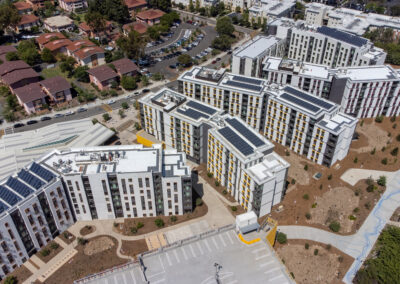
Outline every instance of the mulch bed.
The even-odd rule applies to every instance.
[[[142,253],[148,251],[148,248],[145,239],[140,239],[142,240],[128,241],[122,240],[121,254],[128,255],[135,258],[135,260],[137,255]]]
[[[67,230],[65,231],[59,235],[59,238],[63,240],[66,244],[71,244],[76,238],[75,236],[68,231]],[[65,234],[68,234],[68,238],[66,238]]]
[[[15,276],[17,279],[17,283],[22,283],[29,278],[32,274],[23,264],[22,266],[21,266],[17,268],[12,272],[6,275],[8,276],[6,277],[11,276]],[[5,282],[5,279],[4,279],[0,282],[3,283]]]
[[[51,241],[43,248],[37,253],[36,254],[37,257],[46,263],[52,259],[54,257],[60,252],[64,249],[59,245],[59,244],[54,241]],[[41,252],[45,251],[43,250],[47,250],[51,253],[47,254],[49,255],[43,256]],[[58,245],[59,246],[55,249],[51,248],[51,245],[54,243]]]
[[[92,233],[96,230],[95,226],[85,225],[87,226],[85,226],[80,230],[80,234],[83,236],[85,236]]]

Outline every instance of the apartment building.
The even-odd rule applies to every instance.
[[[179,92],[190,98],[207,103],[207,104],[223,110],[231,115],[239,117],[254,128],[261,131],[264,123],[265,111],[266,96],[264,91],[267,86],[267,81],[243,76],[235,75],[231,73],[225,72],[225,69],[216,70],[203,67],[194,67],[189,71],[182,73],[178,79],[178,88]]]
[[[399,115],[399,109],[400,105],[399,98],[399,89],[400,73],[388,65],[383,65],[352,67],[330,68],[326,66],[307,63],[294,60],[271,57],[266,57],[263,63],[263,72],[262,77],[270,83],[282,85],[290,85],[317,96],[331,101],[339,105],[342,112],[358,118],[373,117],[380,115],[389,116]]]
[[[271,1],[263,0],[257,0],[253,2],[253,5],[249,9],[249,15],[250,19],[256,19],[254,20],[265,18],[271,19],[283,17],[291,17],[295,10],[296,1],[292,0],[285,0],[281,1],[275,0]]]
[[[286,41],[283,39],[270,35],[272,36],[257,36],[252,40],[243,45],[233,52],[232,59],[232,72],[237,74],[254,77],[259,77],[261,73],[261,63],[265,57],[270,56],[283,57],[285,54]]]
[[[207,165],[207,169],[216,179],[222,185],[227,187],[227,191],[248,211],[254,210],[258,216],[262,216],[270,212],[272,206],[280,202],[283,198],[287,171],[289,164],[273,152],[274,145],[240,119],[224,114],[222,110],[194,100],[176,92],[167,89],[163,89],[156,93],[147,95],[139,100],[142,125],[146,132],[166,144],[167,148],[172,147],[187,153],[187,157],[198,163],[203,163]]]

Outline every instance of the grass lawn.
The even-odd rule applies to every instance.
[[[57,67],[47,69],[43,69],[41,73],[42,75],[45,79],[54,77],[59,76],[64,77],[67,81],[72,82],[73,80],[73,78],[68,78],[67,74],[62,72],[58,66],[55,66]]]

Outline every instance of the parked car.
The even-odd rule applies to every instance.
[[[27,125],[30,125],[38,123],[38,121],[36,120],[29,120],[27,123]]]
[[[79,113],[87,111],[87,108],[80,108],[76,111]]]
[[[214,60],[213,59],[212,64],[216,64],[217,62],[218,61]]]
[[[115,100],[112,99],[108,101],[108,102],[106,103],[110,105],[115,103]]]
[[[44,116],[43,118],[42,116],[40,120],[42,121],[51,120],[51,117],[47,116]]]
[[[150,89],[144,89],[143,88],[142,93],[146,93],[150,92]]]
[[[176,69],[177,68],[176,64],[172,64],[168,66],[172,69]]]
[[[60,113],[58,113],[54,115],[54,118],[59,118],[64,116],[64,114]]]
[[[15,128],[19,128],[25,126],[25,124],[21,123],[16,123],[16,125],[15,123],[13,127]]]
[[[75,113],[75,111],[68,111],[68,112],[64,114],[67,116],[74,115]]]
[[[218,57],[217,56],[216,61],[220,61],[222,59]]]

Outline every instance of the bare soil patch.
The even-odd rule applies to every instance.
[[[109,237],[105,236],[100,237],[89,240],[89,242],[85,245],[84,249],[84,253],[87,255],[93,255],[103,251],[111,249],[114,245],[114,244],[113,240]]]
[[[17,268],[12,272],[8,274],[7,273],[7,278],[8,276],[12,276],[16,277],[17,281],[17,283],[22,283],[29,278],[32,274],[23,264],[22,266],[21,266]],[[0,282],[3,284],[5,281],[5,279],[4,279]]]
[[[398,207],[393,214],[390,219],[392,221],[396,222],[400,222],[400,207]]]
[[[377,125],[379,123],[373,122],[375,121],[369,122],[371,121],[365,122],[365,120],[362,127],[361,124],[358,124],[356,131],[363,136],[359,138],[359,142],[351,146],[353,150],[360,153],[365,152],[369,152],[374,149],[380,149],[385,146],[390,139],[388,136],[388,132],[382,128]],[[389,119],[386,120],[389,121]]]
[[[128,260],[119,258],[116,254],[117,242],[114,238],[106,237],[111,239],[114,244],[112,247],[101,252],[91,255],[86,255],[84,252],[85,246],[79,245],[75,248],[79,251],[69,262],[64,265],[55,273],[51,277],[46,280],[46,284],[74,283],[73,281],[81,278],[90,274],[98,273],[112,267],[126,263]],[[99,236],[90,240],[88,244],[94,239],[99,238]]]
[[[148,251],[148,248],[145,239],[140,239],[142,240],[128,241],[122,240],[121,254],[128,255],[136,259],[136,257],[137,255],[142,253]]]
[[[80,235],[85,236],[92,233],[96,230],[96,227],[91,225],[87,225],[83,227],[80,231]]]
[[[353,258],[337,249],[320,243],[306,240],[289,240],[287,244],[282,245],[278,244],[276,251],[289,270],[294,275],[296,283],[303,284],[330,283],[342,283],[341,280],[354,260]],[[305,243],[309,243],[309,249],[305,248]],[[318,250],[318,255],[314,254],[316,249]]]
[[[57,243],[58,242],[52,241],[49,243],[37,253],[36,252],[36,256],[46,263],[54,257],[60,252],[64,249]],[[46,256],[46,252],[48,253]]]

